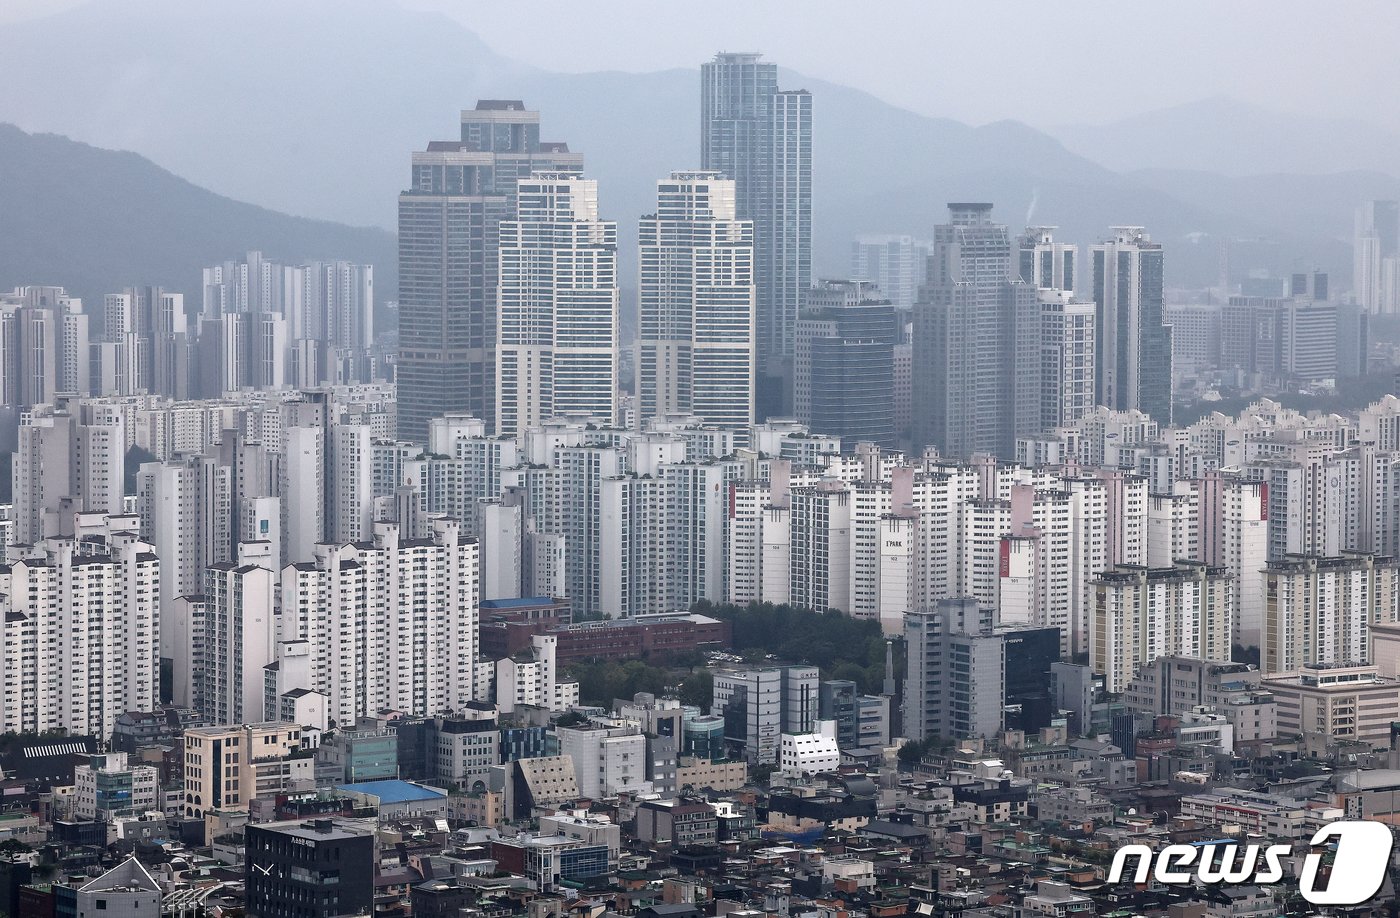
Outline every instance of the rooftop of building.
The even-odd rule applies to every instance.
[[[345,840],[374,835],[376,824],[374,820],[330,817],[311,820],[295,820],[267,823],[254,826],[258,830],[269,831],[295,838],[317,841]]]
[[[337,786],[336,790],[376,797],[383,804],[390,804],[446,798],[445,792],[436,789],[406,781],[391,779],[376,781],[362,782]]]

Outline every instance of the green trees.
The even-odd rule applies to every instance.
[[[582,704],[610,707],[615,698],[630,699],[639,692],[649,692],[660,696],[666,692],[669,674],[666,669],[651,666],[641,660],[630,660],[622,662],[611,660],[593,660],[572,665],[566,670],[565,679],[578,680],[580,687],[580,700]]]
[[[682,704],[698,706],[703,711],[708,711],[713,700],[714,677],[711,671],[702,667],[685,676],[681,683],[678,695]]]
[[[732,645],[747,662],[761,662],[768,654],[784,662],[805,663],[821,667],[823,678],[853,680],[861,693],[879,693],[884,679],[885,640],[878,622],[850,618],[838,610],[819,612],[802,607],[755,603],[744,607],[700,601],[690,611],[729,621],[733,634]],[[902,677],[903,655],[896,653],[896,680]]]
[[[907,740],[899,749],[897,755],[900,762],[907,765],[914,765],[922,761],[925,756],[935,753],[944,752],[952,748],[955,743],[936,734],[930,734],[921,740]]]

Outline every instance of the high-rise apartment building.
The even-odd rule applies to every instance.
[[[317,544],[313,561],[290,565],[282,571],[282,603],[279,641],[309,641],[311,652],[311,685],[300,686],[329,695],[331,720],[343,726],[387,708],[421,716],[462,709],[476,697],[474,666],[478,621],[478,557],[476,541],[463,538],[457,521],[438,519],[427,539],[403,539],[395,523],[376,523],[373,542]]]
[[[1153,242],[1140,226],[1113,226],[1113,239],[1092,246],[1090,292],[1097,309],[1095,378],[1097,395],[1096,403],[1116,410],[1140,409],[1164,426],[1171,422],[1171,328],[1164,324],[1163,281],[1163,256],[1161,244]]]
[[[1259,646],[1264,619],[1264,571],[1268,558],[1268,488],[1264,482],[1247,480],[1238,474],[1210,471],[1194,483],[1200,502],[1199,559],[1212,566],[1223,567],[1231,573],[1234,593],[1235,625],[1234,642],[1246,646]]]
[[[193,706],[215,724],[239,724],[257,721],[264,715],[265,667],[273,662],[276,636],[276,559],[271,556],[268,543],[244,543],[239,561],[224,561],[210,565],[205,571],[202,615],[188,626],[191,652],[188,657],[179,656],[172,662],[175,670],[189,666]]]
[[[90,365],[88,319],[80,299],[69,296],[64,288],[49,286],[25,286],[0,296],[0,405],[17,410],[54,401],[59,393],[83,395],[88,394]]]
[[[254,250],[241,259],[205,268],[199,330],[200,353],[221,363],[218,368],[200,366],[194,376],[206,396],[215,396],[235,382],[250,385],[289,385],[302,387],[370,381],[375,375],[373,266],[338,261],[285,265],[269,261]]]
[[[424,443],[430,418],[463,411],[495,426],[495,365],[500,223],[515,214],[516,184],[536,171],[575,173],[582,171],[582,155],[569,152],[566,144],[540,141],[540,113],[526,110],[518,100],[483,100],[472,110],[462,111],[460,139],[430,143],[426,151],[412,154],[412,184],[399,197],[399,352],[397,366],[399,438]]]
[[[500,225],[496,382],[496,433],[510,436],[558,415],[588,414],[607,425],[614,423],[617,401],[618,308],[616,224],[598,218],[598,182],[567,173],[537,173],[518,181],[515,214]]]
[[[135,517],[77,514],[67,535],[51,537],[8,567],[0,567],[0,592],[9,598],[4,631],[4,677],[3,731],[38,733],[57,729],[72,733],[110,737],[118,717],[127,712],[154,710],[159,698],[159,610],[156,596],[161,566],[150,544],[139,539]]]
[[[701,67],[701,168],[718,172],[736,181],[737,218],[754,222],[759,418],[785,413],[791,402],[791,369],[797,317],[811,280],[812,96],[806,91],[779,91],[776,65],[755,53],[721,53]]]
[[[979,452],[1011,457],[1017,437],[1036,434],[1041,428],[1040,306],[1035,288],[1021,280],[1006,225],[992,223],[990,203],[950,203],[949,223],[935,228],[935,247],[924,297],[914,312],[914,391],[916,443],[935,446],[945,455],[962,459]]]
[[[1371,662],[1370,624],[1389,624],[1400,620],[1400,560],[1351,551],[1336,557],[1294,556],[1269,563],[1264,574],[1264,610],[1260,660],[1265,673],[1283,673],[1301,670],[1312,664],[1349,665]]]
[[[1392,200],[1373,200],[1360,205],[1355,212],[1354,231],[1353,297],[1364,310],[1371,314],[1400,312],[1400,202]]]
[[[1046,430],[1074,423],[1093,409],[1095,394],[1094,373],[1096,308],[1094,303],[1079,299],[1066,290],[1041,288],[1038,292],[1040,315],[1042,402],[1040,428]]]
[[[38,407],[27,415],[20,427],[12,468],[14,537],[16,544],[34,545],[49,536],[73,534],[73,514],[81,511],[116,515],[123,511],[123,466],[127,443],[121,414],[102,411],[98,407],[61,398],[56,404]]]
[[[641,421],[671,413],[691,414],[718,426],[746,427],[755,417],[755,221],[738,217],[735,180],[712,173],[677,172],[657,183],[657,211],[640,221],[639,332],[636,351]]]
[[[178,658],[182,632],[174,611],[176,601],[183,596],[202,595],[206,567],[231,559],[233,548],[230,537],[232,517],[229,470],[212,456],[182,456],[167,462],[142,463],[137,475],[137,508],[143,536],[152,543],[162,563],[159,598],[162,621],[161,657],[172,660]],[[191,704],[187,698],[178,703]]]
[[[1094,600],[1089,632],[1090,666],[1105,675],[1105,691],[1123,692],[1141,667],[1165,655],[1175,654],[1218,662],[1230,661],[1234,595],[1228,572],[1199,562],[1183,561],[1165,569],[1131,565],[1116,565],[1093,582]]]

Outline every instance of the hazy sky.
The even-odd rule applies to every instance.
[[[1216,95],[1228,95],[1281,111],[1362,119],[1400,131],[1400,4],[1389,0],[1310,0],[1174,0],[1149,4],[1132,0],[958,0],[907,0],[768,2],[761,0],[599,0],[556,8],[513,0],[401,0],[405,5],[442,11],[462,22],[505,55],[554,71],[649,70],[695,65],[718,49],[762,51],[782,65],[815,77],[855,86],[917,111],[979,124],[1009,117],[1040,126],[1071,122],[1097,122]],[[76,5],[76,0],[0,0],[0,21],[30,17]]]

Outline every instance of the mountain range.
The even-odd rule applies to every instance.
[[[22,284],[56,284],[83,298],[92,312],[103,293],[138,284],[160,285],[187,293],[187,306],[196,306],[202,281],[200,269],[257,248],[271,258],[293,261],[340,258],[377,265],[380,284],[395,290],[396,244],[394,234],[379,228],[358,228],[283,214],[216,195],[166,171],[134,153],[104,150],[54,135],[30,135],[11,125],[0,125],[0,291]]]
[[[396,194],[407,182],[410,151],[456,136],[457,112],[480,98],[518,98],[542,112],[543,136],[584,152],[587,173],[599,179],[603,212],[618,221],[624,255],[629,257],[637,217],[653,208],[655,180],[674,170],[698,167],[699,83],[697,70],[557,74],[504,58],[464,27],[438,14],[403,10],[387,0],[247,0],[233,17],[210,5],[173,0],[135,0],[124,4],[96,3],[45,18],[0,27],[8,78],[0,89],[0,121],[141,154],[176,175],[222,195],[306,217],[393,228]],[[784,72],[781,85],[814,92],[814,263],[819,276],[845,275],[851,237],[876,231],[929,235],[949,200],[993,200],[1000,221],[1058,224],[1064,237],[1087,245],[1115,224],[1141,224],[1168,247],[1168,282],[1195,285],[1217,280],[1222,240],[1265,240],[1268,244],[1231,246],[1233,273],[1321,266],[1349,279],[1351,209],[1364,198],[1400,195],[1400,181],[1383,169],[1392,147],[1382,131],[1351,126],[1344,156],[1337,138],[1297,129],[1292,153],[1267,156],[1271,134],[1255,126],[1262,143],[1248,148],[1239,137],[1243,106],[1215,102],[1152,118],[1044,131],[1013,121],[974,126],[896,108],[865,92]],[[70,252],[76,271],[111,274],[124,252]],[[33,206],[42,214],[45,196],[74,193],[48,186],[42,169],[28,177]],[[370,246],[375,231],[337,228]],[[166,201],[145,197],[145,208],[157,217]],[[1288,116],[1259,114],[1273,132]],[[146,270],[140,261],[125,261],[128,274]],[[15,231],[0,222],[0,242]]]

